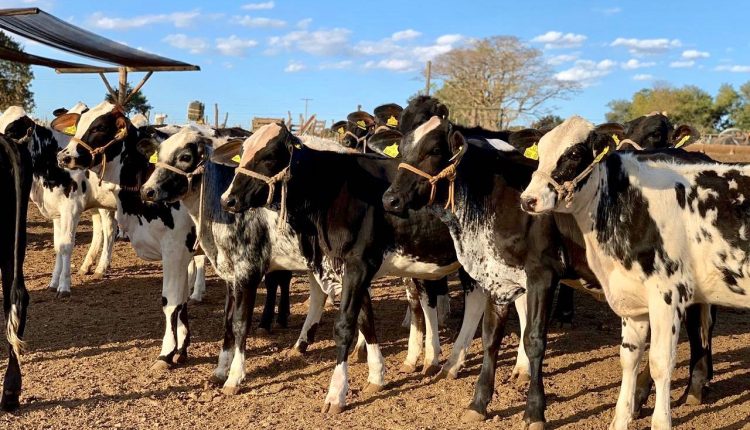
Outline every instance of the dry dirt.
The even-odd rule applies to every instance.
[[[460,424],[461,410],[468,404],[481,363],[479,338],[474,341],[466,370],[456,379],[433,383],[417,374],[399,374],[397,370],[406,353],[407,331],[400,326],[405,308],[402,290],[394,280],[380,281],[373,287],[377,325],[387,364],[387,388],[382,392],[368,396],[359,392],[366,380],[366,364],[352,364],[349,409],[339,416],[325,416],[320,411],[334,362],[332,331],[333,309],[326,310],[318,341],[304,359],[285,359],[285,350],[292,345],[304,320],[307,285],[302,278],[295,278],[292,295],[292,312],[289,329],[275,328],[271,337],[252,334],[248,340],[247,379],[239,396],[225,397],[206,383],[219,354],[224,285],[209,268],[208,293],[203,303],[190,309],[192,340],[189,363],[164,374],[153,374],[148,369],[158,354],[164,321],[160,306],[161,264],[139,261],[127,242],[117,242],[111,272],[101,281],[74,275],[72,298],[60,300],[45,290],[54,261],[51,225],[31,209],[26,273],[32,299],[26,337],[31,349],[23,358],[24,387],[21,410],[14,414],[0,413],[0,428],[24,429],[43,428],[230,428],[316,429],[321,428],[371,429],[518,428],[523,411],[525,395],[506,382],[513,363],[519,325],[513,321],[499,360],[496,393],[486,422],[469,426]],[[575,328],[551,329],[545,369],[549,427],[565,429],[607,429],[619,387],[619,321],[605,304],[577,295]],[[721,309],[714,342],[715,377],[705,406],[673,408],[674,424],[681,429],[747,429],[750,416],[750,320],[747,313]],[[688,347],[682,339],[671,398],[679,398],[687,379]],[[80,230],[72,263],[81,264],[90,236],[90,222],[87,216]],[[451,328],[457,326],[462,304],[458,288],[453,289]],[[441,330],[444,362],[456,330]],[[648,428],[648,418],[641,418],[631,428]],[[0,363],[8,359],[3,347]],[[263,291],[259,292],[258,303],[263,303]],[[257,324],[260,304],[254,318]]]

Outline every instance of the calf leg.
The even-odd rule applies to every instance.
[[[246,338],[252,319],[252,315],[256,296],[257,288],[261,278],[260,273],[250,273],[246,281],[239,283],[235,283],[232,288],[234,298],[233,301],[234,308],[232,316],[232,327],[234,334],[234,352],[230,367],[229,373],[222,390],[225,395],[233,395],[239,393],[240,385],[245,377],[245,358]]]
[[[226,290],[224,312],[224,334],[222,346],[217,366],[212,375],[211,381],[218,385],[223,384],[227,379],[230,366],[233,360],[234,352],[235,337],[233,329],[233,323],[235,310],[233,288],[230,283],[226,283]]]
[[[63,256],[60,251],[61,234],[60,219],[56,218],[53,221],[53,246],[55,253],[55,262],[50,282],[48,285],[48,291],[57,292],[60,280],[61,271],[63,266],[62,261]]]
[[[151,369],[159,371],[168,369],[173,363],[185,361],[187,354],[187,347],[189,343],[189,327],[187,323],[187,309],[188,287],[187,282],[189,265],[191,256],[187,251],[181,252],[163,249],[162,253],[163,261],[163,284],[161,301],[166,323],[160,354]],[[171,242],[165,239],[165,243]]]
[[[194,255],[189,266],[188,279],[188,285],[192,287],[192,293],[188,301],[189,304],[196,304],[202,302],[202,300],[206,290],[205,273],[205,269],[206,255]]]
[[[621,387],[615,411],[615,416],[610,426],[611,430],[626,430],[636,412],[635,397],[636,382],[638,375],[638,368],[644,351],[649,330],[649,323],[648,314],[635,317],[622,319],[622,339],[620,349],[620,360],[622,371]]]
[[[80,218],[80,211],[78,207],[70,206],[67,211],[63,210],[60,217],[60,230],[58,248],[61,265],[59,282],[57,292],[57,296],[61,298],[70,297],[71,277],[71,259],[75,241],[75,234]]]
[[[290,352],[294,355],[306,353],[308,347],[314,340],[317,329],[322,315],[324,311],[325,303],[328,296],[323,290],[312,272],[309,276],[309,287],[310,291],[308,311],[298,339]]]
[[[440,345],[437,306],[437,301],[438,293],[444,292],[440,281],[421,281],[423,286],[419,296],[421,305],[425,318],[425,352],[422,373],[427,376],[433,376],[439,372]]]
[[[380,350],[375,330],[374,317],[369,291],[365,289],[362,299],[362,307],[358,317],[358,325],[360,328],[360,334],[365,337],[367,352],[368,374],[368,383],[363,390],[364,393],[373,393],[381,391],[385,384],[384,381],[385,369],[383,356]]]
[[[690,405],[697,405],[702,403],[704,391],[713,375],[711,343],[716,314],[716,307],[705,304],[694,304],[687,308],[686,315],[686,325],[691,351],[689,384],[684,394],[679,402]]]
[[[492,398],[494,387],[497,358],[509,312],[509,306],[498,306],[491,302],[487,301],[484,317],[482,335],[483,348],[484,350],[482,367],[476,384],[472,401],[462,417],[462,422],[468,422],[484,420],[486,416],[487,407]]]
[[[86,255],[78,271],[79,275],[86,275],[90,273],[95,260],[98,258],[101,251],[103,237],[102,236],[103,231],[102,226],[102,221],[100,213],[97,210],[91,213],[92,225],[92,239]]]
[[[441,372],[438,374],[437,379],[449,378],[454,379],[458,377],[458,373],[463,366],[466,358],[467,353],[475,334],[478,326],[486,307],[487,298],[484,292],[479,288],[473,288],[466,296],[463,320],[460,331],[452,349],[450,357],[442,367]]]
[[[263,310],[259,324],[259,328],[267,332],[271,332],[271,327],[275,310],[276,298],[276,293],[278,289],[278,281],[275,276],[275,272],[266,273],[263,283],[265,284],[266,292],[266,297]]]
[[[678,315],[684,312],[684,303],[676,303],[666,304],[662,296],[654,286],[647,283],[645,287],[649,289],[649,320],[651,327],[651,345],[649,353],[649,362],[651,374],[654,381],[656,393],[654,411],[652,417],[651,427],[655,430],[671,429],[671,402],[670,393],[672,372],[674,368],[680,325],[680,319]],[[679,297],[675,290],[673,297]]]
[[[292,276],[292,272],[287,271],[278,272],[279,280],[280,294],[276,320],[278,325],[283,328],[288,328],[288,318],[291,312],[290,309],[290,287]]]
[[[369,286],[375,270],[365,264],[361,259],[352,259],[345,262],[346,271],[344,275],[339,313],[334,328],[337,356],[336,365],[322,411],[334,414],[340,412],[346,407],[346,397],[348,390],[348,351],[353,341],[356,324],[365,292]]]
[[[422,351],[425,327],[425,313],[422,312],[422,305],[420,299],[420,293],[417,284],[413,282],[405,281],[406,291],[406,295],[411,315],[407,357],[399,370],[404,373],[410,373],[415,371],[417,362]]]
[[[94,272],[94,278],[97,279],[102,278],[110,266],[111,262],[117,227],[114,216],[114,212],[106,209],[100,209],[99,212],[101,218],[102,240],[102,247],[97,266]]]
[[[530,380],[530,363],[525,350],[524,339],[527,321],[527,298],[525,294],[517,298],[514,304],[519,318],[520,331],[519,338],[519,344],[515,366],[511,374],[511,380],[514,380],[517,386],[525,386]]]
[[[0,269],[2,280],[4,317],[5,327],[8,327],[14,297],[10,297],[13,281],[17,283],[21,306],[18,315],[18,327],[16,334],[19,339],[23,339],[25,328],[29,299],[29,295],[24,283],[22,266],[23,260],[19,261],[19,279],[13,280],[13,252],[11,248],[10,254],[2,255],[4,250],[0,250],[0,257],[4,263]],[[14,349],[8,342],[9,362],[4,376],[0,406],[4,411],[15,411],[20,405],[19,399],[22,388],[22,377],[19,359]]]
[[[574,289],[567,285],[560,283],[558,289],[558,297],[557,302],[553,316],[561,326],[565,324],[570,324],[572,326],[574,314]]]

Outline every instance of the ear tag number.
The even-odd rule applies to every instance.
[[[523,154],[525,157],[533,160],[537,160],[539,159],[538,148],[538,143],[534,143],[533,145],[527,148],[526,149]]]
[[[394,158],[398,157],[399,153],[398,147],[398,143],[395,143],[391,145],[386,147],[382,152],[392,158]]]

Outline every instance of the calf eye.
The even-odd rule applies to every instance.
[[[179,161],[183,162],[188,163],[192,160],[192,158],[191,154],[184,154],[180,156]]]
[[[430,151],[430,155],[440,155],[441,153],[440,147],[436,146]]]

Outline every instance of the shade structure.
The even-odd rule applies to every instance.
[[[116,67],[95,66],[51,59],[5,48],[0,49],[0,59],[55,68],[58,73],[99,73],[120,71],[123,67],[127,71],[182,71],[201,70],[198,66],[171,59],[139,50],[111,40],[64,21],[37,8],[26,8],[22,9],[0,9],[0,28],[33,41],[74,54],[114,65]]]

